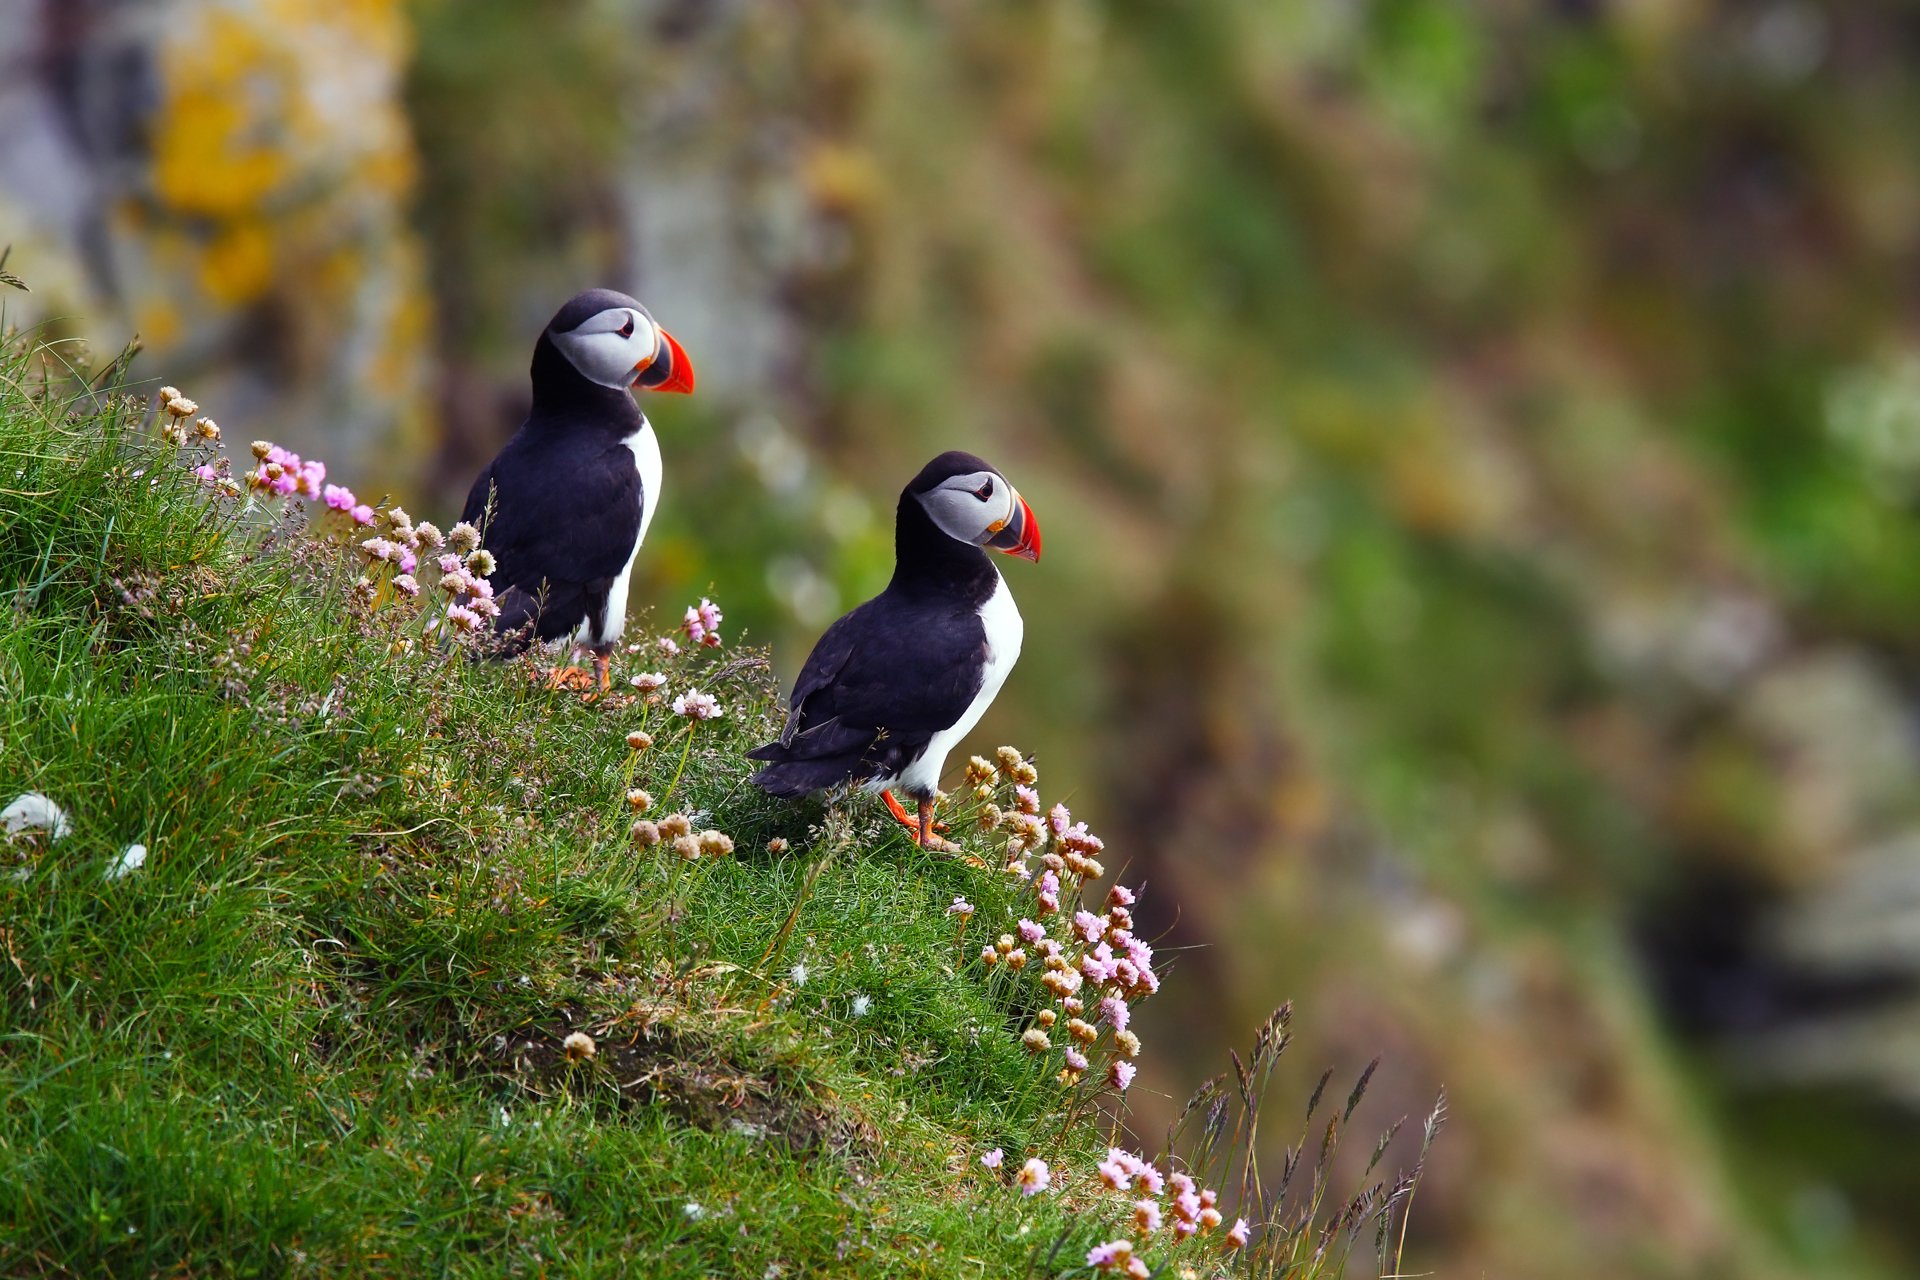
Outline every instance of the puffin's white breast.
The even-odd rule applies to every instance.
[[[663,465],[656,434],[643,415],[641,428],[623,442],[632,454],[641,485],[639,530],[630,556],[610,587],[604,619],[598,635],[590,634],[592,623],[591,616],[582,625],[576,640],[588,643],[607,644],[618,640],[624,632],[631,575],[652,518],[658,507]]]
[[[1009,589],[996,569],[996,590],[978,612],[985,631],[987,652],[980,690],[955,724],[934,734],[923,754],[903,771],[896,781],[912,793],[930,793],[937,789],[944,762],[951,749],[975,727],[994,700],[1020,655],[1025,627]],[[889,780],[875,790],[894,784]]]

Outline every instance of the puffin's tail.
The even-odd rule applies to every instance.
[[[750,782],[776,797],[794,799],[855,779],[863,773],[859,755],[803,758],[794,756],[785,745],[777,741],[756,748],[746,754],[749,759],[768,762],[765,767],[750,776]]]

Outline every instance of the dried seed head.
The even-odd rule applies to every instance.
[[[789,851],[790,845],[786,837],[776,836],[768,840],[767,847],[768,852],[777,855],[784,854]]]
[[[1020,784],[1030,786],[1037,784],[1037,771],[1031,764],[1023,762],[1014,772],[1014,779]]]
[[[1116,1047],[1123,1056],[1130,1059],[1138,1056],[1141,1050],[1141,1043],[1137,1035],[1130,1030],[1118,1030],[1113,1034]]]
[[[636,812],[644,812],[652,808],[654,803],[650,793],[643,789],[635,788],[627,790],[626,797],[629,808]]]
[[[197,434],[204,439],[211,441],[220,440],[221,432],[216,422],[209,418],[203,417],[196,420],[194,428]]]
[[[1096,1027],[1077,1017],[1069,1019],[1066,1025],[1069,1034],[1075,1039],[1084,1044],[1090,1044],[1098,1038],[1098,1031]]]
[[[1011,952],[1016,944],[1012,935],[1003,933],[996,941],[995,945],[1001,955],[1005,955]]]
[[[685,861],[696,861],[701,855],[701,845],[698,838],[690,834],[676,836],[671,843],[676,854]]]
[[[998,771],[1003,774],[1011,776],[1024,764],[1023,756],[1015,749],[1007,744],[997,748],[995,755]]]
[[[652,736],[642,730],[633,730],[626,735],[626,743],[630,750],[637,752],[646,750],[653,744]]]
[[[1022,1035],[1022,1043],[1032,1053],[1040,1053],[1045,1052],[1051,1048],[1050,1038],[1044,1030],[1037,1028],[1031,1028]]]
[[[1053,1009],[1042,1009],[1036,1016],[1037,1022],[1044,1028],[1051,1029],[1057,1021],[1057,1015]]]
[[[1006,962],[1009,968],[1017,972],[1023,969],[1027,963],[1027,956],[1023,950],[1016,949],[1006,954]]]
[[[642,819],[634,821],[630,829],[630,836],[637,845],[644,848],[656,845],[661,841],[662,836],[658,825],[649,820]]]
[[[672,813],[659,820],[659,829],[663,837],[673,839],[689,835],[692,830],[691,820],[683,813]]]
[[[700,832],[697,838],[698,848],[703,855],[710,857],[719,857],[731,855],[734,851],[734,843],[729,836],[717,830],[709,829]]]
[[[165,411],[170,415],[177,418],[185,418],[190,417],[197,413],[199,407],[196,402],[184,397],[176,397],[165,402]]]
[[[272,451],[274,446],[269,441],[257,439],[251,442],[250,451],[255,458],[264,461]]]
[[[481,547],[466,554],[466,567],[480,577],[489,577],[496,571],[497,563],[494,554]]]
[[[594,1058],[597,1053],[597,1045],[591,1036],[583,1032],[576,1031],[566,1037],[562,1045],[568,1062],[578,1062]]]

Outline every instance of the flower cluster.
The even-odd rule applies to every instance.
[[[697,606],[688,606],[681,628],[693,643],[711,647],[719,647],[722,642],[719,633],[719,625],[723,618],[720,608],[704,596]]]
[[[166,386],[159,390],[160,411],[160,428],[163,439],[176,446],[185,446],[193,437],[210,442],[217,441],[221,436],[220,428],[211,418],[197,417],[190,427],[186,420],[198,414],[199,405],[179,392],[177,388]]]
[[[630,829],[630,836],[637,846],[647,849],[664,843],[685,862],[730,856],[736,849],[731,837],[713,828],[694,832],[692,817],[684,813],[672,813],[656,821],[642,818],[634,821]],[[646,805],[650,806],[652,798],[639,791],[640,796],[646,797]],[[633,804],[634,792],[629,792],[629,803]]]
[[[992,762],[976,756],[967,763],[966,781],[983,805],[981,823],[988,831],[1008,830],[1005,873],[1032,885],[1033,914],[1018,920],[1016,930],[981,948],[979,960],[986,969],[1018,974],[1033,966],[1051,1001],[1021,1035],[1023,1045],[1035,1055],[1059,1053],[1058,1076],[1063,1084],[1076,1085],[1094,1070],[1096,1058],[1104,1058],[1103,1083],[1115,1092],[1124,1092],[1134,1080],[1142,1042],[1130,1028],[1132,1003],[1159,990],[1151,946],[1133,933],[1135,892],[1119,884],[1111,889],[1099,914],[1080,906],[1088,882],[1105,873],[1095,856],[1105,845],[1058,803],[1042,819],[1035,767],[1011,747],[1001,747]],[[1010,789],[1010,807],[998,803]],[[1038,875],[1029,861],[1038,852]]]
[[[317,460],[304,460],[297,454],[266,441],[257,441],[251,446],[258,464],[246,478],[250,488],[277,496],[297,495],[314,500],[322,500],[327,469],[324,463]]]
[[[1200,1187],[1190,1175],[1180,1170],[1163,1173],[1157,1166],[1135,1154],[1116,1147],[1108,1149],[1107,1158],[1097,1166],[1098,1180],[1105,1190],[1128,1197],[1128,1220],[1134,1240],[1123,1237],[1096,1246],[1086,1257],[1090,1268],[1133,1276],[1147,1276],[1150,1271],[1138,1252],[1153,1236],[1166,1230],[1175,1244],[1218,1229],[1223,1223],[1216,1190]],[[1238,1219],[1224,1237],[1226,1248],[1241,1248],[1247,1243],[1250,1229],[1245,1219]]]

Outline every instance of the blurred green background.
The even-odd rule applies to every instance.
[[[1300,1003],[1288,1107],[1320,1071],[1387,1056],[1365,1116],[1419,1118],[1444,1082],[1454,1115],[1415,1207],[1411,1257],[1440,1277],[1920,1275],[1920,315],[1920,8],[1893,0],[1558,0],[858,2],[839,0],[0,0],[0,226],[36,317],[105,348],[140,333],[139,374],[180,385],[241,440],[264,435],[328,459],[335,479],[443,520],[524,411],[530,343],[565,296],[594,283],[635,292],[691,351],[702,393],[647,401],[667,454],[666,492],[634,598],[671,613],[705,593],[789,675],[823,624],[885,582],[897,488],[935,451],[965,446],[1007,471],[1045,526],[1046,559],[1007,570],[1029,626],[1025,655],[974,746],[1017,741],[1150,890],[1142,922],[1178,959],[1137,1104],[1146,1135],[1284,997]]]

